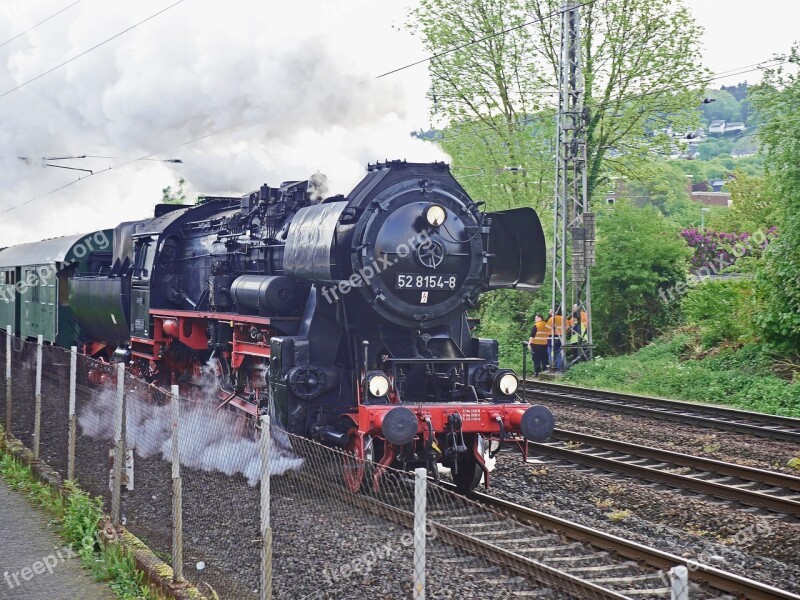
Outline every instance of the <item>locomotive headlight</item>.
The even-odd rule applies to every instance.
[[[378,371],[376,372],[371,372],[367,374],[367,387],[370,394],[375,397],[384,397],[388,392],[390,385],[388,377],[383,372]]]
[[[518,387],[518,381],[517,377],[513,374],[509,373],[502,376],[499,383],[499,388],[503,393],[507,395],[511,395],[515,393]]]
[[[431,204],[425,211],[424,217],[430,226],[435,227],[442,225],[446,218],[446,211],[441,205],[435,204]]]
[[[504,396],[513,396],[517,391],[519,383],[517,376],[513,371],[507,369],[503,369],[498,371],[494,378],[493,385],[494,392]]]

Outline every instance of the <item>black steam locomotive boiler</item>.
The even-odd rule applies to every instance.
[[[154,219],[120,225],[115,229],[113,264],[108,275],[72,277],[70,301],[87,353],[127,362],[135,373],[159,385],[180,384],[185,394],[199,393],[212,372],[220,405],[255,416],[268,410],[287,431],[348,450],[343,472],[348,486],[355,491],[365,484],[377,487],[384,468],[447,465],[461,490],[473,489],[484,475],[488,485],[484,454],[490,442],[519,444],[546,439],[554,428],[551,411],[519,401],[517,375],[498,366],[498,341],[472,337],[467,315],[483,291],[505,288],[538,290],[545,273],[545,245],[541,224],[532,208],[487,213],[465,193],[444,163],[418,164],[395,161],[369,166],[367,175],[348,196],[326,196],[324,175],[262,189],[239,198],[208,197],[195,207],[159,205]],[[365,467],[372,461],[379,464],[373,473]]]

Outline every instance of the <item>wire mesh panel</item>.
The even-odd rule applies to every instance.
[[[125,469],[121,489],[121,521],[132,533],[144,541],[156,555],[167,563],[172,564],[172,493],[170,455],[168,442],[171,435],[170,395],[164,391],[126,374],[125,379]]]
[[[105,511],[110,511],[111,503],[110,477],[112,464],[110,452],[114,447],[114,422],[117,396],[115,366],[79,354],[77,361],[77,384],[76,405],[77,423],[75,455],[75,478],[79,485],[91,495],[103,498]]]
[[[67,472],[67,466],[69,427],[69,387],[70,355],[69,351],[55,346],[44,346],[43,354],[42,392],[40,446],[40,458],[66,478]]]
[[[270,521],[273,533],[272,564],[274,594],[276,598],[349,598],[353,597],[410,598],[412,591],[413,559],[413,539],[408,521],[393,514],[380,499],[350,491],[346,486],[345,473],[353,483],[351,455],[272,428],[273,447],[270,453]],[[413,483],[407,474],[392,473],[386,476],[385,494],[404,494]],[[364,488],[368,487],[367,478],[363,478]]]
[[[35,416],[36,362],[37,342],[29,342],[14,338],[12,342],[12,371],[13,393],[12,422],[11,432],[29,448],[33,448],[33,437]]]
[[[446,542],[448,559],[436,560],[442,550],[433,548],[428,553],[429,561],[427,575],[432,586],[446,586],[447,577],[469,578],[475,591],[488,590],[481,597],[503,598],[503,591],[519,596],[533,596],[545,598],[580,598],[669,597],[669,585],[665,574],[614,553],[568,537],[552,526],[543,524],[526,512],[519,512],[512,506],[502,510],[473,500],[440,485],[430,485],[427,494],[427,512],[429,525],[436,533],[436,542]],[[449,566],[446,570],[441,568],[443,562]]]
[[[606,551],[570,539],[544,525],[453,492],[452,487],[363,459],[367,456],[381,457],[385,451],[378,441],[366,439],[362,455],[331,448],[271,427],[267,437],[252,417],[219,401],[215,389],[201,380],[188,382],[189,395],[173,403],[171,393],[124,373],[124,416],[120,409],[117,365],[77,356],[75,480],[92,495],[103,497],[106,512],[111,513],[111,458],[115,445],[115,428],[123,431],[125,451],[121,458],[121,522],[167,562],[174,565],[175,541],[182,539],[183,575],[208,595],[236,599],[259,598],[263,581],[269,582],[273,598],[413,598],[422,597],[505,598],[512,597],[565,598],[680,597],[687,584],[683,573],[654,571]],[[47,346],[43,350],[41,458],[65,475],[69,429],[69,351]],[[37,344],[14,339],[11,350],[13,391],[12,432],[31,448],[33,440]],[[174,535],[177,514],[182,515],[182,538]],[[5,358],[5,335],[0,331],[0,357]],[[171,464],[178,456],[180,470]]]
[[[260,458],[258,436],[252,420],[223,409],[218,410],[211,398],[195,398],[180,402],[179,445],[183,486],[183,525],[184,571],[186,577],[208,593],[212,589],[222,598],[259,598],[260,553],[259,524],[260,507],[259,500]]]

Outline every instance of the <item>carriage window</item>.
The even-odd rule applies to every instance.
[[[69,280],[67,272],[63,272],[59,273],[58,280],[59,287],[58,292],[58,298],[60,306],[69,306]]]
[[[135,240],[134,259],[134,270],[133,275],[135,279],[148,280],[152,269],[154,240],[148,236],[140,238]]]
[[[40,288],[38,280],[31,279],[36,282],[32,284],[30,287],[31,303],[39,303],[40,299]],[[34,272],[32,271],[28,271],[28,275]]]

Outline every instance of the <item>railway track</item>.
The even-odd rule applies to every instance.
[[[524,391],[528,399],[584,406],[606,411],[644,416],[664,420],[747,434],[771,439],[800,443],[800,419],[770,415],[745,411],[724,407],[601,390],[534,381],[525,381]]]
[[[626,598],[671,598],[671,590],[667,571],[674,566],[683,565],[690,569],[690,595],[691,599],[732,598],[800,600],[798,595],[706,565],[699,565],[687,559],[481,493],[471,493],[468,499],[453,493],[456,486],[439,483],[444,492],[429,484],[427,517],[435,529],[436,539],[464,550],[459,554],[440,549],[428,549],[429,560],[444,564],[476,579],[476,585],[489,584],[508,588],[508,597],[564,598],[568,597],[619,600]],[[339,493],[347,496],[348,502],[374,514],[409,528],[413,527],[413,483],[394,487],[393,492],[376,495],[351,494],[342,489]]]
[[[545,443],[530,443],[529,447],[534,452],[573,464],[580,464],[674,487],[769,510],[781,514],[800,517],[800,478],[770,471],[639,445],[571,431],[556,429],[551,440]]]
[[[685,558],[634,542],[591,528],[581,525],[526,507],[502,500],[482,493],[477,492],[470,495],[471,498],[524,524],[543,527],[557,532],[569,539],[589,545],[594,548],[614,553],[619,556],[659,570],[668,569],[677,565],[684,565],[691,571],[690,582],[701,582],[712,588],[712,592],[692,589],[689,594],[690,598],[721,597],[714,594],[713,590],[736,597],[744,597],[752,600],[783,599],[800,599],[798,595],[706,565],[696,563]],[[632,595],[642,597],[641,593]],[[665,597],[669,597],[668,590]]]

